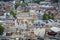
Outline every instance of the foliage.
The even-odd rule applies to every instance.
[[[54,20],[54,16],[49,16],[49,20],[50,19]]]
[[[44,1],[42,0],[33,0],[34,3],[39,3],[40,1]]]
[[[15,4],[15,9],[19,6],[27,6],[28,4],[29,3],[21,2],[23,3],[19,2]]]
[[[54,20],[54,16],[53,16],[48,13],[44,12],[43,19],[43,20],[47,20],[51,19]]]
[[[59,1],[57,0],[52,0],[53,3],[57,3]]]
[[[17,3],[15,5],[15,9],[21,4]]]
[[[0,26],[0,35],[2,35],[4,31],[4,28],[1,24]]]
[[[49,19],[49,15],[47,13],[46,15],[46,11],[43,16],[43,20],[48,20]]]
[[[10,11],[10,14],[13,15],[14,18],[16,18],[17,13],[13,12],[15,11]]]

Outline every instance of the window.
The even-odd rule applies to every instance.
[[[2,12],[0,12],[0,16],[3,16],[5,14]]]

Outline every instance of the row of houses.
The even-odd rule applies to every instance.
[[[20,38],[20,37],[24,39],[25,38],[24,36],[26,32],[26,34],[28,34],[34,31],[33,30],[35,30],[34,32],[35,32],[35,34],[34,33],[32,33],[32,36],[34,34],[34,37],[35,37],[35,35],[37,33],[37,35],[39,35],[40,36],[40,34],[39,33],[37,33],[39,30],[38,30],[36,32],[35,27],[36,27],[36,29],[39,29],[39,27],[42,27],[42,26],[45,27],[46,26],[47,27],[49,26],[50,27],[52,25],[52,22],[54,25],[53,26],[56,24],[57,25],[57,24],[56,24],[57,22],[54,22],[55,21],[47,20],[44,22],[44,21],[41,21],[42,19],[41,19],[43,15],[43,14],[42,14],[44,11],[41,11],[41,13],[39,14],[39,11],[37,9],[39,9],[39,7],[38,6],[33,6],[34,7],[34,10],[33,9],[31,9],[28,12],[22,12],[20,10],[17,10],[21,8],[19,7],[18,9],[16,9],[16,13],[18,14],[16,16],[17,18],[15,18],[12,15],[10,15],[10,13],[9,13],[10,9],[12,10],[14,10],[14,7],[13,6],[14,4],[13,4],[12,3],[10,4],[10,2],[7,2],[4,5],[2,5],[3,7],[2,8],[4,8],[5,6],[4,5],[9,5],[9,6],[12,6],[9,8],[9,7],[6,7],[8,9],[8,11],[7,10],[5,12],[2,10],[4,13],[3,13],[4,15],[0,18],[0,20],[3,20],[0,23],[2,23],[5,28],[3,36],[6,36],[7,38],[10,38],[10,40],[20,40],[18,38]],[[45,34],[45,28],[42,28],[42,30],[40,31],[42,36]],[[48,25],[47,26],[45,24],[48,22]],[[23,7],[25,11],[25,7]],[[40,14],[42,15],[41,17]],[[2,18],[4,16],[4,18]],[[50,11],[52,11],[50,10]],[[55,10],[54,11],[55,12]],[[26,31],[26,30],[28,30]],[[4,2],[3,2],[4,3]],[[8,3],[9,3],[9,4]],[[31,6],[32,7],[32,6]],[[7,12],[6,12],[7,11]],[[48,12],[48,11],[47,11]],[[39,16],[38,15],[39,15]],[[40,18],[40,19],[39,19]],[[46,22],[46,23],[45,23]],[[50,24],[51,24],[51,25]],[[45,26],[44,26],[45,25]],[[28,32],[28,33],[27,33]],[[44,33],[43,32],[44,32]],[[42,33],[43,33],[43,34]]]

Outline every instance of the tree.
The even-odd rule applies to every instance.
[[[34,3],[39,3],[40,1],[44,1],[42,0],[33,0]]]
[[[17,2],[15,5],[15,9],[19,6],[27,6],[29,4],[24,2],[20,3],[22,2]]]
[[[4,31],[4,28],[1,24],[0,26],[0,35],[2,35]]]
[[[20,3],[16,3],[15,6],[15,10],[20,4]]]
[[[51,19],[54,20],[54,14],[53,16],[49,14],[51,14],[52,13],[48,13],[44,12],[43,19],[43,20],[47,20]]]
[[[50,19],[54,20],[54,16],[49,16],[49,20]]]
[[[49,11],[48,13],[49,17],[49,19],[55,20],[54,19],[54,14]]]
[[[57,0],[50,0],[54,3],[57,3],[59,1]]]
[[[23,0],[22,0],[23,2],[25,1]]]
[[[10,14],[13,15],[14,18],[16,18],[17,13],[13,11],[10,11]]]
[[[48,20],[49,19],[49,15],[45,13],[44,12],[43,19],[44,20]]]

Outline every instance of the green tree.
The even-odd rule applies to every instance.
[[[50,19],[54,20],[54,16],[49,16],[49,20]]]
[[[4,28],[1,24],[0,26],[0,35],[2,35],[4,31]]]
[[[51,19],[54,20],[54,14],[53,16],[48,13],[44,12],[43,19],[43,20],[47,20]]]
[[[28,3],[23,2],[21,3],[22,2],[17,2],[15,5],[15,9],[19,6],[28,6]]]
[[[17,13],[13,11],[10,11],[10,14],[13,15],[14,18],[16,18]]]
[[[15,10],[20,4],[20,3],[16,3],[15,6]]]
[[[34,3],[39,3],[40,1],[44,1],[42,0],[33,0]]]
[[[57,0],[50,0],[54,3],[57,3],[59,1]]]
[[[45,13],[44,12],[43,19],[44,20],[48,20],[49,19],[49,15]]]

